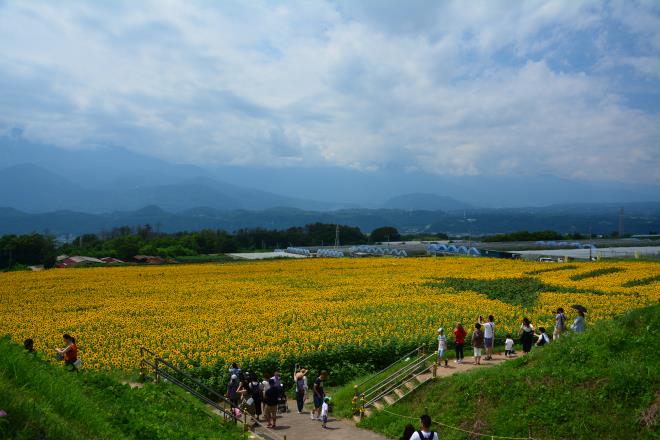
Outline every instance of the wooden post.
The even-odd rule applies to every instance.
[[[145,376],[144,356],[144,348],[142,345],[140,348],[141,363],[140,361],[140,376],[143,380]]]
[[[365,414],[365,404],[366,398],[365,400],[365,396],[364,392],[361,396],[360,403],[360,417],[363,418]]]
[[[155,365],[154,369],[155,375],[155,380],[157,384],[161,382],[160,381],[159,366],[158,368],[159,361],[156,357],[154,366]]]
[[[435,361],[432,367],[432,376],[434,380],[437,376],[438,363],[436,362]]]

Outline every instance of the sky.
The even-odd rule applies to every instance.
[[[660,1],[386,1],[165,1],[0,1],[0,133],[20,133],[28,139],[72,149],[118,146],[173,162],[207,166],[334,167],[368,171],[390,169],[450,176],[488,176],[553,175],[565,178],[660,184]]]

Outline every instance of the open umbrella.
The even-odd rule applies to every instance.
[[[583,305],[575,304],[577,305],[572,305],[572,308],[578,311],[580,311],[584,313],[588,312],[587,311],[586,307],[582,306]]]

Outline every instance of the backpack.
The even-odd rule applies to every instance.
[[[261,401],[260,384],[256,384],[250,383],[250,389],[252,398],[256,401]]]
[[[546,334],[542,334],[542,335],[540,339],[537,344],[539,346],[545,345],[545,344],[549,342]]]
[[[430,435],[431,436],[427,437],[424,436],[422,431],[417,431],[418,437],[419,435],[420,440],[424,440],[426,439],[433,440],[435,436],[435,432],[434,431],[430,431],[429,433]]]

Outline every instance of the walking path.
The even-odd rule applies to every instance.
[[[275,430],[258,428],[257,433],[265,438],[272,440],[283,440],[285,435],[287,440],[304,440],[308,439],[323,440],[384,440],[387,438],[370,430],[359,429],[351,420],[330,418],[327,424],[328,429],[323,429],[319,421],[311,420],[310,415],[312,404],[308,401],[302,415],[296,412],[295,401],[289,400],[289,413],[278,414],[277,426]],[[472,357],[465,357],[463,364],[456,364],[452,359],[446,367],[437,367],[437,377],[444,377],[478,368],[485,368],[505,362],[507,358],[500,354],[495,354],[492,361],[482,361],[481,365],[474,365]]]

